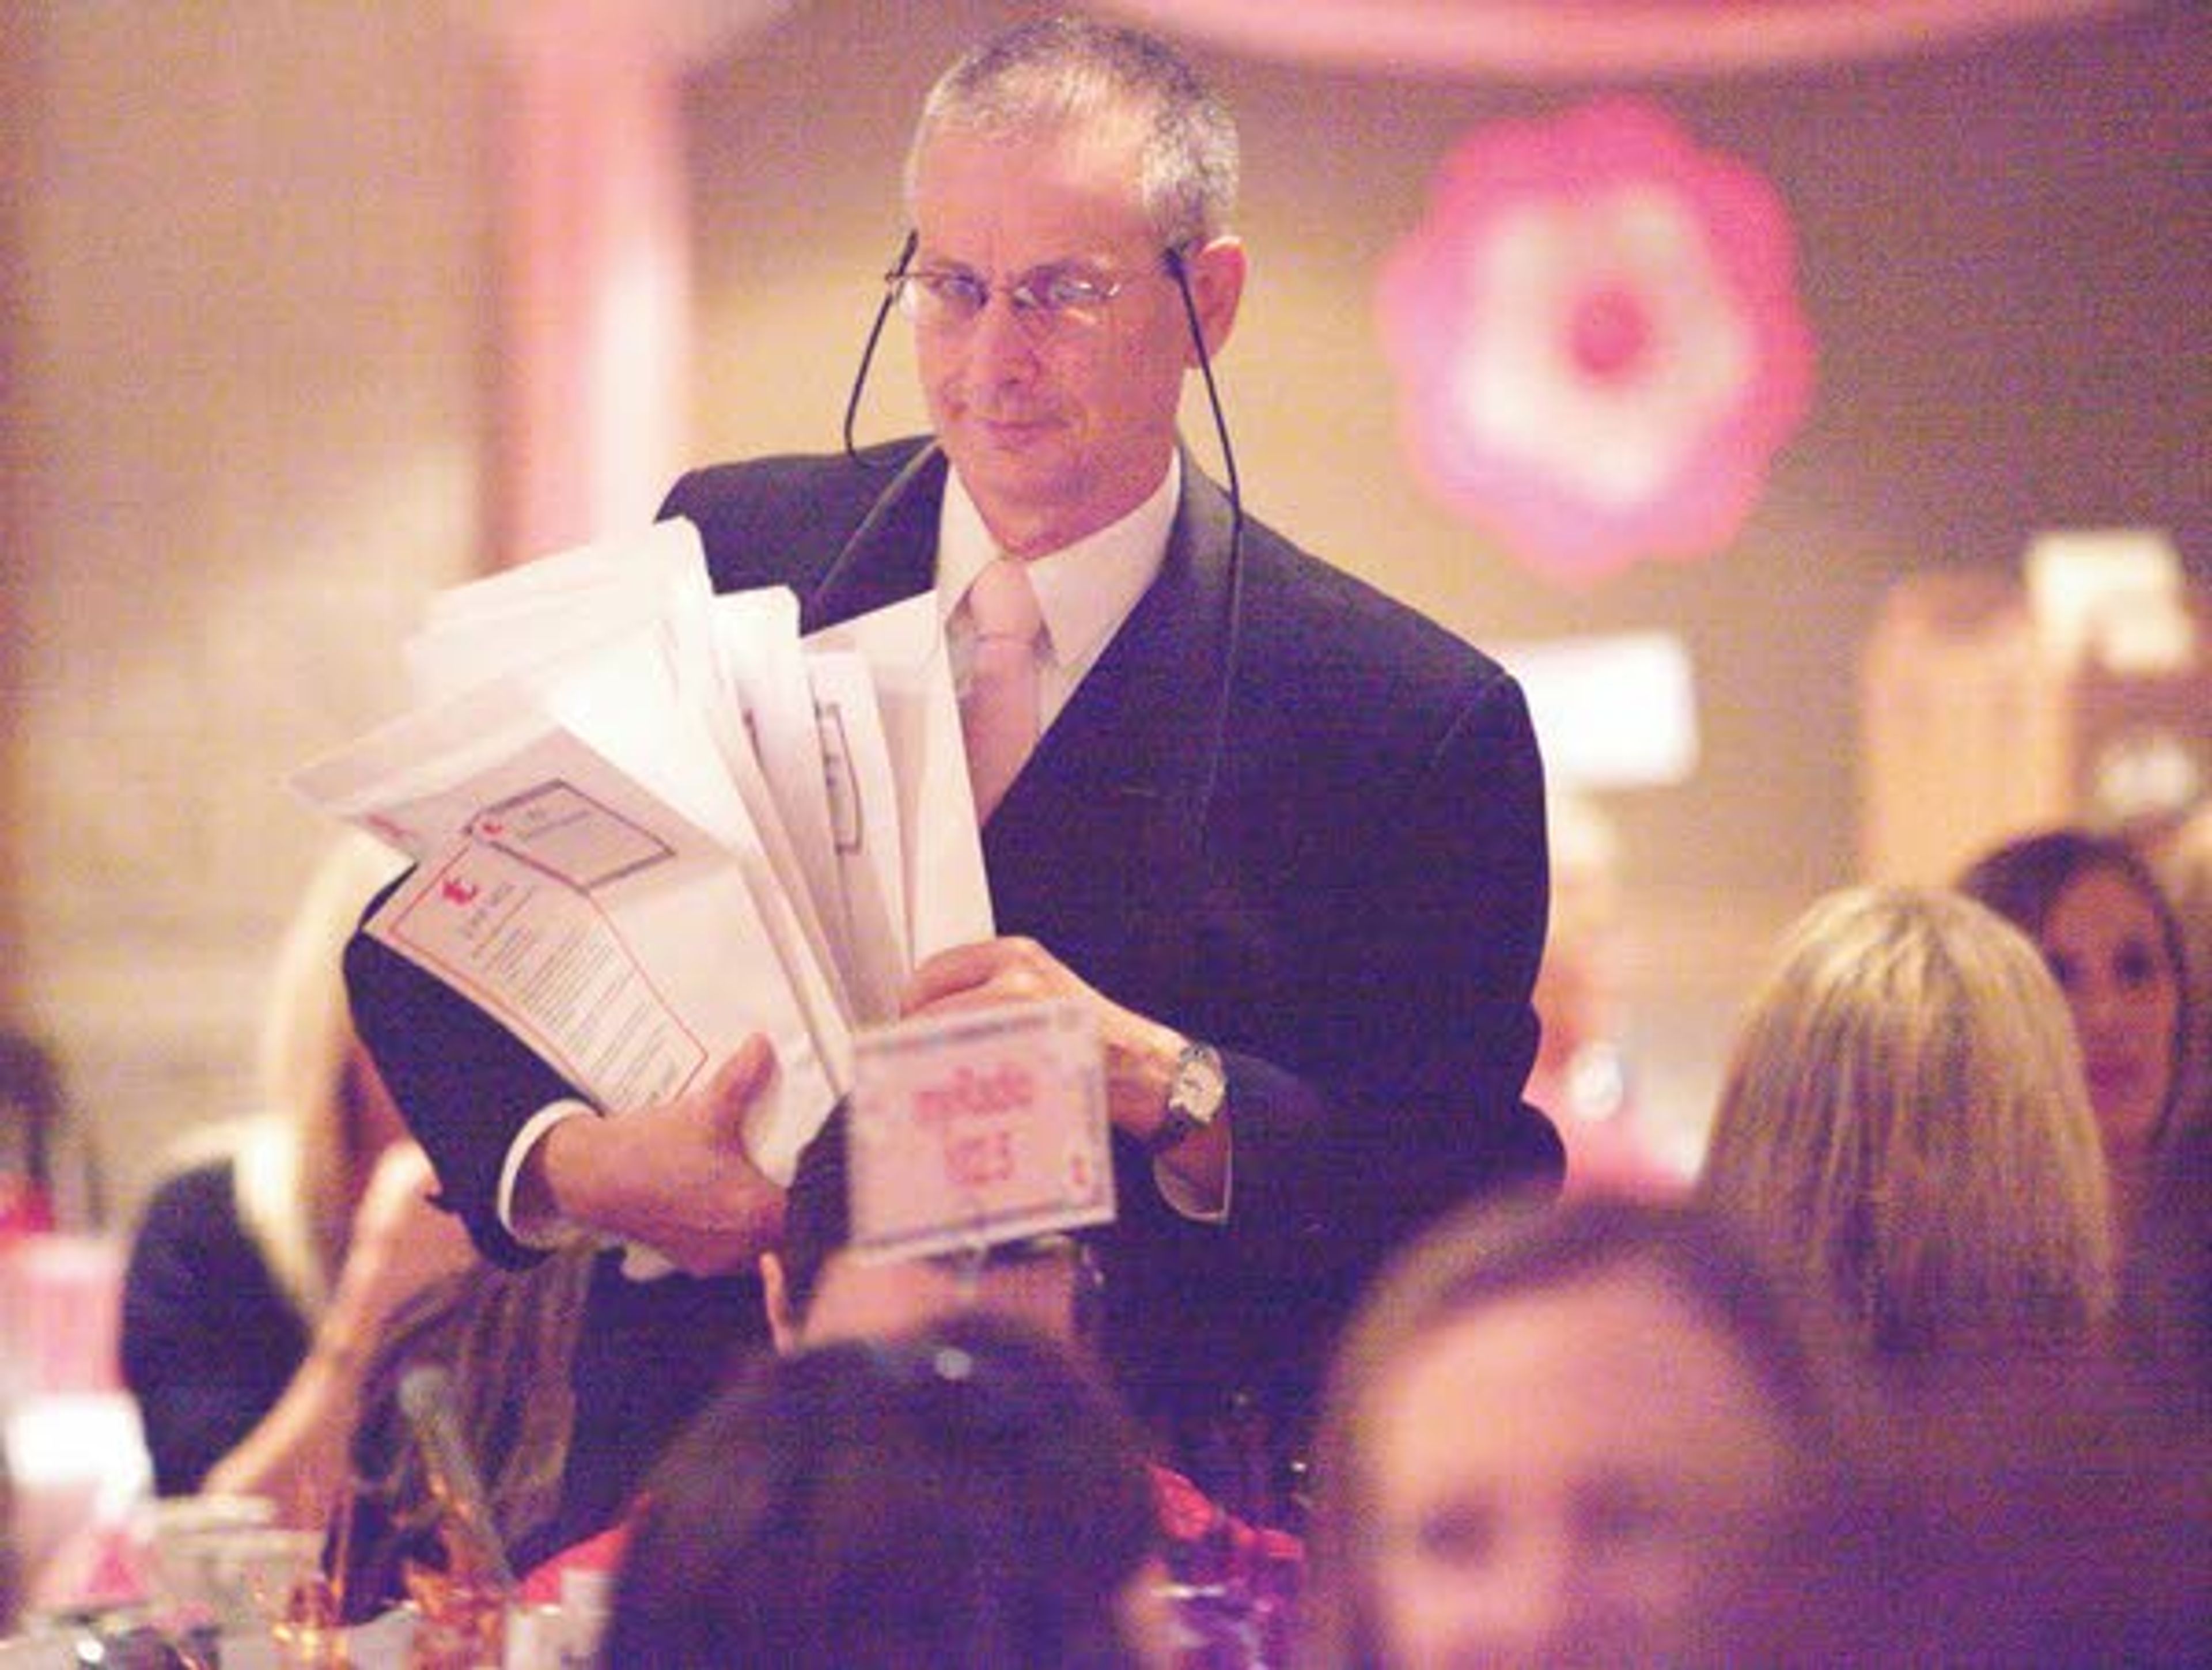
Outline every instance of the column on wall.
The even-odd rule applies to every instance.
[[[503,8],[496,28],[498,84],[491,118],[496,147],[500,258],[497,428],[489,452],[494,564],[525,560],[649,519],[682,454],[690,308],[687,208],[680,131],[680,78],[694,44],[649,26],[650,10],[586,3]]]

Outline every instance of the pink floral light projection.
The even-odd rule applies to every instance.
[[[1400,427],[1419,477],[1442,501],[1500,538],[1517,558],[1552,577],[1586,582],[1645,558],[1687,559],[1711,554],[1735,536],[1762,488],[1771,458],[1805,415],[1813,380],[1813,343],[1796,298],[1792,244],[1784,206],[1768,182],[1741,162],[1698,149],[1664,112],[1638,100],[1607,99],[1547,121],[1499,124],[1472,133],[1439,169],[1424,222],[1390,255],[1379,286],[1380,328],[1400,387]]]

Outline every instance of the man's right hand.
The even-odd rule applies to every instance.
[[[572,1118],[555,1126],[534,1149],[518,1183],[534,1210],[653,1250],[694,1277],[715,1275],[750,1266],[781,1235],[784,1193],[747,1157],[741,1138],[744,1115],[774,1077],[775,1063],[767,1039],[757,1035],[738,1048],[704,1085],[661,1103],[625,1111],[613,1118]]]

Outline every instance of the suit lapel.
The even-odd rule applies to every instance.
[[[802,599],[802,629],[809,632],[898,602],[933,588],[939,520],[948,464],[934,442],[919,446],[890,477],[822,577]]]

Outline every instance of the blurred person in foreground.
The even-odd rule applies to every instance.
[[[1547,894],[1541,764],[1522,689],[1490,657],[1267,529],[1204,474],[1176,429],[1184,385],[1229,341],[1249,264],[1231,223],[1238,171],[1236,127],[1218,99],[1164,42],[1127,28],[1061,17],[1024,21],[961,58],[927,95],[906,167],[909,234],[893,258],[883,305],[907,314],[933,434],[842,454],[727,464],[684,477],[663,508],[696,525],[718,589],[791,586],[809,631],[915,597],[933,597],[971,715],[984,652],[1032,675],[1031,749],[1016,766],[970,745],[996,937],[927,958],[902,994],[903,1014],[1062,998],[1089,1007],[1105,1045],[1119,1216],[1092,1236],[1105,1272],[1103,1355],[1142,1418],[1186,1452],[1238,1411],[1253,1411],[1284,1460],[1297,1452],[1327,1341],[1370,1272],[1416,1224],[1475,1193],[1559,1178],[1558,1135],[1522,1096],[1538,1032],[1529,995],[1543,941]],[[782,1193],[749,1161],[738,1133],[775,1067],[758,1038],[669,1102],[596,1110],[544,1061],[428,975],[364,933],[348,952],[356,1017],[451,1202],[489,1257],[516,1263],[579,1231],[653,1248],[679,1273],[632,1284],[611,1256],[597,1273],[577,1351],[567,1514],[578,1537],[615,1518],[653,1455],[766,1326],[754,1262],[777,1240]],[[1034,611],[1021,631],[985,630],[982,597],[1004,589]]]
[[[1001,1315],[1034,1328],[1098,1368],[1104,1279],[1090,1247],[1065,1234],[1039,1236],[930,1257],[884,1257],[850,1246],[848,1120],[836,1115],[803,1153],[788,1194],[783,1243],[762,1263],[776,1348],[788,1352],[846,1339],[898,1337],[949,1316],[981,1312]],[[1146,1456],[1184,1670],[1257,1670],[1285,1661],[1304,1574],[1304,1546],[1291,1532],[1246,1518],[1272,1502],[1242,1499],[1250,1491],[1266,1497],[1262,1454],[1230,1455],[1210,1484],[1237,1494],[1225,1505],[1169,1464],[1148,1435]]]
[[[639,1512],[568,1547],[550,1542],[573,1413],[566,1373],[580,1323],[589,1248],[576,1247],[519,1272],[483,1265],[426,1290],[398,1315],[373,1366],[355,1456],[362,1473],[360,1515],[346,1543],[345,1606],[350,1621],[364,1620],[409,1598],[408,1567],[448,1568],[441,1510],[420,1463],[397,1392],[406,1370],[426,1361],[448,1369],[459,1431],[484,1481],[491,1521],[531,1598],[558,1595],[567,1572],[610,1570],[628,1542]],[[788,1193],[781,1245],[762,1261],[775,1348],[788,1355],[830,1344],[905,1339],[949,1318],[986,1314],[1018,1324],[1065,1347],[1073,1360],[1096,1372],[1102,1281],[1091,1250],[1067,1235],[1046,1235],[932,1257],[877,1258],[850,1248],[846,1119],[841,1113],[804,1150]],[[1245,1523],[1154,1459],[1146,1464],[1185,1670],[1243,1670],[1282,1661],[1303,1565],[1297,1538]]]
[[[401,1390],[410,1371],[425,1364],[445,1369],[457,1432],[483,1483],[489,1529],[514,1569],[526,1573],[560,1549],[560,1494],[574,1418],[570,1370],[595,1251],[581,1242],[520,1270],[478,1262],[422,1289],[394,1313],[365,1372],[350,1451],[355,1489],[350,1521],[335,1533],[330,1552],[345,1621],[363,1622],[411,1598],[410,1567],[447,1572],[456,1563],[449,1509],[438,1497]],[[558,1593],[556,1573],[527,1598],[551,1598]]]
[[[279,950],[263,1025],[259,1063],[264,1111],[180,1144],[179,1166],[155,1188],[132,1237],[122,1301],[120,1355],[125,1382],[138,1403],[160,1495],[208,1492],[268,1496],[288,1523],[319,1527],[342,1487],[362,1375],[387,1316],[415,1291],[475,1260],[465,1234],[428,1199],[434,1178],[349,1023],[339,958],[364,902],[396,871],[399,859],[377,843],[355,835],[332,847],[308,881]]]
[[[1584,1197],[1553,1208],[1479,1206],[1436,1226],[1385,1272],[1358,1312],[1335,1357],[1317,1450],[1309,1575],[1297,1663],[1309,1670],[1433,1670],[1437,1667],[1655,1663],[1679,1658],[1715,1592],[1729,1592],[1824,1452],[1835,1414],[1835,1385],[1803,1315],[1746,1248],[1705,1214],[1683,1204]]]
[[[657,1467],[621,1559],[601,1657],[608,1666],[699,1670],[739,1665],[799,1670],[1169,1670],[1175,1664],[1151,1491],[1136,1431],[1104,1387],[1057,1344],[1003,1317],[975,1313],[947,1317],[901,1337],[847,1339],[759,1358],[689,1427]]]
[[[1905,1376],[1949,1360],[2094,1351],[2106,1344],[2116,1292],[2115,1239],[2106,1169],[2066,1003],[2036,946],[1989,908],[1947,890],[1891,886],[1845,889],[1816,902],[1785,934],[1771,968],[1753,994],[1727,1066],[1698,1194],[1741,1227],[1832,1312],[1864,1362]]]

